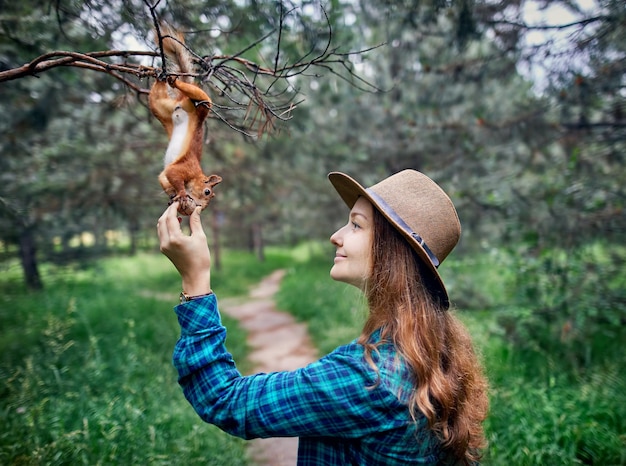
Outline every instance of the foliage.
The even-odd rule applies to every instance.
[[[171,352],[177,337],[177,324],[172,308],[178,296],[180,280],[173,266],[163,256],[139,255],[133,258],[112,258],[85,266],[46,266],[43,271],[50,286],[40,293],[27,293],[14,266],[4,270],[0,284],[0,415],[3,432],[0,441],[0,463],[5,464],[246,464],[242,442],[200,421],[181,394],[171,362]],[[253,255],[236,254],[232,260],[226,253],[223,272],[214,274],[223,296],[239,292],[271,269],[269,265],[259,265]],[[245,337],[236,324],[225,317],[228,327],[228,347],[237,360],[243,361],[246,349]],[[270,253],[266,264],[278,264]]]
[[[515,301],[516,308],[505,313],[498,319],[508,339],[516,344],[520,349],[540,351],[561,368],[569,372],[577,373],[599,363],[619,351],[625,334],[623,327],[626,320],[626,299],[623,266],[625,254],[624,248],[612,247],[608,248],[602,244],[593,244],[573,251],[553,250],[547,251],[536,257],[521,254],[513,265],[518,272],[514,283]]]
[[[549,464],[554,465],[589,464],[626,464],[624,432],[626,428],[624,407],[626,380],[623,375],[626,362],[622,356],[612,355],[611,361],[590,365],[584,375],[574,377],[542,352],[521,351],[501,338],[496,312],[482,312],[461,315],[475,336],[476,342],[483,352],[484,361],[491,386],[490,413],[486,423],[489,444],[484,463],[490,465],[518,464],[523,465]]]

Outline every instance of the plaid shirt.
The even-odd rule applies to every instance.
[[[298,466],[441,464],[442,456],[438,439],[428,428],[426,418],[420,415],[416,423],[411,420],[406,402],[413,389],[411,376],[391,344],[383,344],[371,355],[379,371],[374,370],[365,360],[363,346],[353,342],[336,350],[306,367],[294,371],[242,376],[224,345],[227,331],[221,323],[215,294],[179,305],[175,308],[181,328],[181,336],[175,347],[173,358],[185,396],[202,419],[231,434],[245,439],[275,437],[299,437]]]

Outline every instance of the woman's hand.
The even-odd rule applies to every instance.
[[[174,202],[165,211],[158,221],[157,228],[161,251],[174,265],[182,277],[182,285],[184,293],[190,296],[197,296],[211,292],[210,281],[210,254],[205,233],[202,227],[200,216],[201,208],[196,208],[189,218],[191,235],[183,234],[177,212],[179,202]]]

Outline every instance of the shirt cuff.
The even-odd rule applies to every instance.
[[[181,327],[183,335],[188,335],[200,332],[217,326],[221,326],[221,322],[218,309],[217,299],[214,293],[210,295],[194,299],[190,301],[175,306],[174,310],[178,318],[178,321]]]

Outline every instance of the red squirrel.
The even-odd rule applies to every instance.
[[[222,181],[221,176],[213,174],[208,176],[203,173],[200,162],[202,154],[204,134],[204,122],[210,111],[212,102],[209,96],[199,87],[188,81],[193,79],[188,76],[180,77],[169,75],[167,81],[159,79],[152,86],[149,96],[149,106],[154,116],[161,122],[169,137],[169,142],[164,159],[164,169],[159,176],[159,181],[163,189],[168,195],[171,203],[179,201],[178,212],[183,215],[190,215],[198,205],[205,209],[214,195],[214,186]],[[176,73],[187,74],[191,73],[193,68],[192,57],[185,45],[183,35],[164,27],[162,41],[163,53],[176,69]]]

